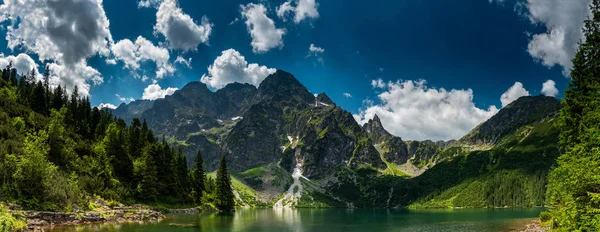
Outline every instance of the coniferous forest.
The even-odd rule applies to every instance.
[[[35,80],[35,70],[28,74],[17,75],[16,70],[9,64],[2,72],[0,86],[0,199],[17,202],[27,209],[58,211],[72,211],[74,206],[85,210],[90,199],[99,197],[109,200],[128,204],[139,203],[177,205],[200,205],[204,203],[225,202],[216,204],[230,211],[232,199],[219,200],[218,192],[224,192],[231,198],[231,183],[226,170],[220,171],[216,181],[205,175],[201,153],[198,154],[193,168],[188,168],[188,162],[181,151],[173,148],[163,139],[155,137],[146,122],[136,118],[128,123],[112,115],[110,111],[91,107],[88,97],[79,97],[77,87],[70,91],[60,86],[49,88],[49,71],[44,72],[42,80]]]

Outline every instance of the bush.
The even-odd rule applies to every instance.
[[[549,212],[545,211],[540,213],[539,218],[541,222],[546,222],[552,219],[551,214]]]
[[[10,231],[19,230],[25,228],[27,225],[25,221],[20,219],[15,218],[14,216],[4,205],[0,204],[0,231]]]

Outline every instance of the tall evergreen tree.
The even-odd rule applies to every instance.
[[[142,144],[141,143],[141,130],[140,132],[141,123],[139,119],[135,117],[132,121],[128,130],[128,147],[130,155],[135,159],[135,158],[140,157],[141,153]]]
[[[590,7],[592,14],[585,22],[583,30],[585,37],[585,41],[581,42],[573,62],[571,73],[572,80],[565,92],[563,103],[564,107],[560,110],[559,124],[561,128],[560,140],[559,144],[563,153],[557,160],[558,166],[550,173],[547,194],[548,208],[556,226],[565,231],[600,231],[600,130],[600,73],[600,0],[594,0]]]
[[[63,88],[59,85],[55,88],[54,88],[52,96],[50,102],[50,108],[58,110],[60,110],[65,103],[63,100],[65,93],[63,92]]]
[[[45,97],[46,97],[45,91],[43,85],[41,81],[38,81],[33,90],[31,94],[32,94],[30,98],[30,104],[32,109],[37,112],[45,115],[49,115],[49,111],[47,109]]]
[[[12,67],[12,61],[9,61],[9,64],[5,67],[7,68],[3,69],[2,74],[2,78],[5,82],[9,82],[10,78],[10,71]]]
[[[216,185],[217,189],[216,204],[217,208],[222,211],[233,211],[235,205],[233,192],[231,182],[231,178],[228,172],[227,167],[226,161],[224,156],[222,156],[217,174]]]
[[[193,188],[196,193],[196,198],[195,200],[199,203],[203,202],[202,201],[203,192],[205,189],[205,184],[206,176],[205,171],[203,165],[203,159],[200,150],[197,153],[196,158],[194,163],[193,176],[194,183],[193,184]]]
[[[50,74],[49,65],[47,65],[44,72],[43,78],[43,82],[45,93],[46,107],[49,108],[50,106],[51,95],[52,93],[50,89],[49,82]]]

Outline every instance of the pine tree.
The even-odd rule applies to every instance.
[[[50,74],[49,65],[47,65],[43,76],[43,82],[45,93],[45,103],[48,110],[49,112],[51,96],[52,93],[50,89],[49,82]]]
[[[9,63],[3,71],[2,74],[2,79],[7,82],[10,80],[10,71],[12,67],[12,61],[9,61]]]
[[[203,160],[201,152],[199,150],[196,156],[195,163],[194,161],[193,180],[194,178],[193,188],[196,193],[196,197],[195,201],[199,203],[203,202],[202,201],[203,192],[205,191],[205,184],[206,176],[205,171],[203,165]]]
[[[131,123],[128,132],[128,145],[129,153],[134,159],[140,156],[142,147],[141,140],[141,130],[140,132],[141,123],[139,119],[138,118],[134,118]]]
[[[65,93],[63,92],[63,88],[59,85],[55,88],[54,88],[52,96],[50,102],[50,108],[58,110],[60,110],[64,104],[65,104],[63,100]]]
[[[222,156],[217,174],[216,184],[217,190],[216,202],[217,208],[221,211],[233,211],[235,205],[234,201],[234,197],[231,182],[231,178],[228,172],[227,167],[226,161],[224,156]]]
[[[32,109],[40,114],[49,115],[49,113],[47,110],[45,96],[46,96],[43,85],[41,81],[38,81],[36,85],[34,87],[32,92],[32,96],[30,98],[30,104]]]
[[[557,160],[558,166],[552,170],[548,177],[547,202],[550,214],[554,221],[554,225],[565,231],[600,231],[600,171],[600,130],[600,78],[600,0],[593,0],[591,7],[592,16],[585,21],[584,29],[585,41],[580,43],[579,48],[574,59],[571,74],[572,79],[569,88],[565,91],[564,106],[560,111],[559,124],[561,131],[559,144],[563,153]]]

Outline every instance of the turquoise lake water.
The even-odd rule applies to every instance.
[[[101,224],[54,228],[46,231],[122,231],[126,232],[139,231],[178,231],[245,232],[263,231],[268,232],[274,231],[293,232],[320,232],[391,231],[510,231],[516,226],[525,224],[538,216],[543,209],[539,208],[529,208],[525,209],[465,209],[443,210],[415,210],[393,209],[239,209],[234,213],[224,214],[220,213],[191,215],[169,215],[161,222],[145,223]]]

